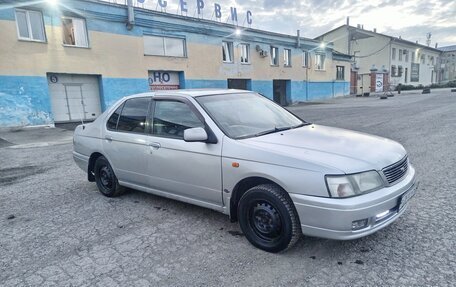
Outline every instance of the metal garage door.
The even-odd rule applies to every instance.
[[[99,77],[91,75],[56,74],[48,74],[48,81],[52,110],[55,122],[74,122],[84,120],[93,120],[101,114],[99,86]]]

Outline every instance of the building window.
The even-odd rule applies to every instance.
[[[421,55],[421,63],[424,64],[425,64],[425,55],[423,55],[425,54]]]
[[[398,67],[398,72],[397,76],[400,77],[402,77],[403,73],[403,68],[400,64]]]
[[[401,49],[399,49],[399,58],[398,56],[399,61],[402,61],[403,55],[402,57],[403,53],[403,50]]]
[[[144,36],[144,51],[145,55],[165,56],[172,57],[186,57],[186,52],[185,39],[179,38],[166,37],[154,36]]]
[[[396,77],[397,75],[397,70],[395,65],[392,65],[391,68],[391,75],[392,77]]]
[[[284,49],[284,66],[289,67],[291,67],[291,49]]]
[[[232,63],[233,61],[233,42],[227,42],[223,41],[222,44],[222,56],[223,62],[228,63]]]
[[[246,44],[240,44],[241,52],[241,63],[246,64],[250,63],[250,45]]]
[[[181,38],[175,38],[165,37],[163,38],[164,42],[164,48],[165,56],[176,57],[185,57],[186,55],[185,44],[185,40]]]
[[[307,51],[303,51],[302,58],[302,66],[304,67],[308,67],[309,65],[308,60],[309,60],[308,56],[309,58],[309,53]]]
[[[415,52],[412,52],[411,55],[411,62],[414,63],[415,61]]]
[[[41,42],[45,42],[46,40],[44,24],[42,13],[38,11],[27,10],[17,9],[15,15],[16,13],[16,21],[18,33],[18,38],[22,40],[36,41]]]
[[[396,48],[392,48],[392,59],[395,60],[396,58]]]
[[[63,43],[64,45],[80,47],[88,47],[88,40],[86,27],[85,20],[80,18],[65,17],[62,18],[63,34]]]
[[[432,55],[430,58],[430,64],[433,65],[434,65],[434,58]]]
[[[325,68],[325,54],[316,54],[315,59],[316,59],[315,64],[315,69],[318,70],[324,70]]]
[[[336,80],[345,80],[345,72],[344,74],[345,67],[343,66],[336,66]]]
[[[404,50],[405,58],[405,62],[408,62],[409,60],[409,51],[408,50]]]
[[[278,66],[279,64],[278,53],[279,55],[279,49],[276,47],[272,47],[271,45],[270,49],[271,65],[274,66]]]

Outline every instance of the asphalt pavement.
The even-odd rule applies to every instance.
[[[71,131],[64,129],[30,129],[0,132],[0,286],[454,286],[456,281],[456,93],[433,90],[432,94],[409,93],[382,100],[376,97],[335,99],[316,105],[299,105],[288,108],[310,122],[355,130],[386,137],[402,143],[408,151],[411,162],[416,168],[421,184],[406,213],[392,225],[368,237],[350,241],[336,241],[303,236],[297,245],[286,253],[270,254],[253,247],[244,237],[237,223],[230,223],[227,216],[210,210],[136,191],[130,191],[118,198],[106,198],[99,193],[94,183],[88,183],[86,174],[75,165],[72,159]]]

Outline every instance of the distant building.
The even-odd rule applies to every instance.
[[[351,92],[356,93],[378,91],[377,85],[382,84],[382,90],[388,89],[388,85],[397,86],[398,84],[413,85],[417,86],[421,85],[425,86],[434,83],[438,83],[442,73],[439,64],[440,50],[413,42],[379,33],[375,29],[372,31],[365,30],[362,26],[355,27],[347,25],[342,25],[314,39],[326,43],[332,43],[334,50],[346,54],[353,56],[353,64],[351,70]],[[377,82],[372,78],[382,78],[379,74],[383,74],[383,81],[381,84]]]
[[[0,126],[40,125],[93,119],[123,96],[153,90],[188,88],[236,88],[256,91],[283,105],[303,101],[349,95],[350,56],[339,53],[333,53],[331,45],[320,46],[320,42],[295,35],[285,35],[203,19],[95,0],[58,0],[56,6],[52,6],[50,1],[17,1],[7,0],[0,11]]]
[[[441,81],[442,83],[446,83],[450,81],[456,81],[456,45],[451,45],[453,46],[449,46],[438,48],[442,51],[441,60],[441,67],[443,71],[443,73]]]

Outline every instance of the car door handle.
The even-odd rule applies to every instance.
[[[105,139],[108,141],[112,141],[113,140],[112,136],[105,136]]]
[[[158,143],[150,143],[149,146],[154,149],[156,150],[160,148],[162,146]]]

